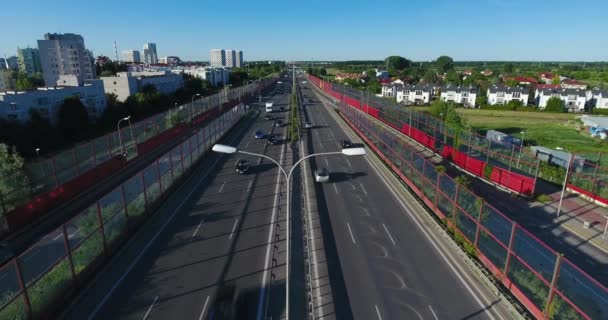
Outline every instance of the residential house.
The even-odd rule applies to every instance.
[[[362,74],[356,73],[336,73],[335,78],[336,81],[343,81],[349,79],[361,80],[364,76]]]
[[[401,90],[396,92],[397,103],[403,103],[407,105],[414,104],[429,104],[434,93],[433,87],[428,85],[404,85]]]
[[[543,72],[538,75],[538,76],[541,82],[545,83],[546,84],[551,84],[554,78],[555,78],[555,74],[554,74],[550,72]]]
[[[504,80],[507,81],[511,81],[511,80],[516,82],[520,85],[533,85],[538,84],[538,80],[534,79],[536,78],[520,76],[516,76],[514,77],[505,77]]]
[[[441,95],[441,100],[447,102],[453,102],[459,104],[461,104],[466,107],[475,107],[477,92],[477,88],[473,86],[457,86],[447,85],[440,88]]]
[[[529,96],[529,92],[527,88],[521,87],[509,87],[502,85],[493,85],[488,88],[487,93],[488,100],[488,104],[493,105],[503,105],[507,104],[512,101],[521,101],[523,105],[527,105]]]
[[[566,79],[562,81],[561,80],[561,84],[562,88],[569,89],[577,89],[586,90],[587,88],[587,84],[573,79]]]
[[[587,111],[591,111],[594,109],[608,109],[608,90],[603,90],[593,89],[595,90],[590,90],[586,92],[587,98]]]
[[[568,110],[570,112],[581,112],[585,111],[585,107],[587,104],[587,95],[584,90],[576,89],[569,89],[561,88],[559,89],[537,89],[535,92],[535,101],[537,105],[540,109],[544,109],[547,105],[548,100],[553,97],[556,97],[561,99],[564,105]]]
[[[482,71],[479,73],[485,76],[489,76],[493,75],[493,71],[489,70],[486,70]]]
[[[381,93],[383,97],[390,98],[396,98],[397,96],[397,92],[403,90],[403,83],[391,83],[393,84],[384,85],[383,84]]]

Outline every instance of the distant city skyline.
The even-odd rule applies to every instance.
[[[158,45],[158,57],[178,56],[184,60],[208,61],[210,48],[238,48],[247,53],[247,60],[379,60],[391,55],[399,55],[415,61],[429,61],[441,55],[448,55],[459,61],[608,61],[608,45],[603,42],[608,25],[604,14],[608,9],[608,3],[600,0],[590,0],[582,3],[560,0],[549,2],[537,0],[506,0],[464,1],[438,0],[430,1],[414,0],[404,4],[380,0],[375,2],[329,1],[311,0],[303,4],[269,0],[260,5],[252,6],[243,0],[235,0],[227,12],[224,4],[218,2],[204,3],[191,0],[182,1],[176,13],[168,14],[163,6],[145,6],[113,0],[106,1],[102,10],[91,10],[69,1],[56,2],[33,0],[27,6],[18,4],[0,12],[0,20],[4,26],[20,26],[4,33],[0,43],[0,56],[15,56],[18,48],[37,48],[36,41],[46,33],[75,33],[83,36],[89,49],[96,55],[103,55],[114,58],[113,41],[117,42],[118,52],[131,49],[141,49],[144,43],[152,42]],[[162,17],[162,19],[141,19],[141,17]],[[136,29],[131,26],[134,20],[138,21]]]

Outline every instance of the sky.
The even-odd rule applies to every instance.
[[[244,60],[379,60],[391,55],[399,55],[415,61],[430,61],[441,55],[448,55],[458,61],[471,60],[482,61],[608,61],[608,1],[604,0],[372,0],[316,0],[258,1],[230,0],[134,1],[30,0],[13,2],[0,10],[0,55],[14,56],[18,47],[35,47],[45,33],[77,33],[84,37],[86,47],[98,55],[114,57],[113,42],[117,42],[118,51],[133,49],[141,50],[144,42],[156,42],[159,57],[175,54],[184,60],[209,60],[209,49],[216,48],[244,50]]]

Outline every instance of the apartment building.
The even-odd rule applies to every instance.
[[[85,107],[91,120],[98,118],[102,115],[106,107],[106,99],[102,81],[91,79],[85,80],[75,75],[61,75],[58,80],[56,85],[52,87],[43,87],[33,90],[0,92],[0,117],[23,122],[30,120],[30,110],[36,110],[40,115],[49,119],[52,124],[56,124],[59,109],[65,99],[69,97],[78,97]]]
[[[136,50],[125,50],[123,51],[122,52],[122,57],[124,62],[133,63],[141,63],[142,61],[140,52]]]
[[[62,75],[74,75],[83,79],[94,79],[96,75],[92,57],[90,51],[86,50],[83,37],[79,35],[70,33],[62,34],[52,33],[54,34],[46,33],[43,40],[38,40],[38,46],[44,81],[47,86],[54,86]]]
[[[240,68],[244,66],[243,59],[243,52],[239,50],[212,49],[210,52],[210,63],[211,67],[224,67],[233,68],[235,67]]]
[[[222,49],[211,49],[210,52],[210,66],[213,67],[222,67],[226,66],[226,51]]]
[[[594,89],[595,90],[590,90],[586,92],[587,100],[587,110],[590,111],[594,109],[608,109],[608,90],[604,90]]]
[[[29,76],[42,72],[42,68],[40,58],[39,50],[36,48],[25,48],[23,49],[18,49],[17,52],[19,71],[25,73]]]
[[[128,97],[141,91],[145,86],[149,84],[154,86],[158,92],[167,95],[171,94],[184,87],[183,75],[173,73],[167,70],[163,71],[152,71],[130,72],[120,72],[115,76],[101,77],[105,93],[112,93],[116,95],[119,101],[125,101]]]
[[[584,90],[576,89],[567,89],[563,88],[559,89],[553,88],[548,88],[544,89],[537,89],[535,92],[535,100],[536,104],[540,109],[544,109],[547,105],[550,98],[555,97],[559,98],[563,103],[569,112],[584,112],[587,104],[587,94]]]
[[[396,90],[396,99],[398,103],[403,103],[407,105],[414,104],[429,104],[434,93],[434,87],[427,85],[404,85],[400,90]]]
[[[153,64],[158,64],[158,58],[156,44],[154,43],[145,43],[143,46],[143,62],[148,65]]]
[[[213,68],[205,67],[207,68],[197,67],[191,68],[183,69],[183,72],[192,76],[202,79],[207,80],[210,86],[215,87],[228,84],[230,76],[230,70],[225,68]]]

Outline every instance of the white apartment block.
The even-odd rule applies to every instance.
[[[211,49],[210,52],[210,66],[213,67],[221,67],[226,66],[226,51],[222,49]]]
[[[587,99],[588,111],[595,109],[608,109],[608,90],[601,90],[593,89],[595,90],[590,90],[586,92]]]
[[[124,50],[122,53],[122,57],[124,62],[137,63],[141,63],[141,55],[139,51],[135,50]]]
[[[85,49],[84,40],[82,36],[75,34],[50,34],[48,33],[44,35],[44,40],[38,40],[38,45],[44,81],[47,86],[54,86],[61,75],[74,75],[84,79],[94,79],[96,75],[92,57],[90,52]]]
[[[564,89],[546,88],[544,89],[537,89],[535,92],[535,101],[537,105],[540,109],[544,109],[547,105],[550,98],[555,97],[559,98],[563,103],[569,112],[584,112],[587,104],[587,94],[584,90],[574,89]]]
[[[104,77],[100,77],[103,82],[105,93],[112,93],[116,95],[119,101],[125,101],[128,97],[141,91],[146,85],[150,84],[154,86],[158,92],[167,95],[171,94],[184,87],[183,75],[179,74],[175,74],[169,71],[144,71],[140,72],[119,72],[116,76]]]
[[[488,104],[493,105],[504,105],[512,101],[521,101],[524,106],[528,104],[529,94],[528,89],[521,87],[509,87],[502,85],[495,85],[489,87],[487,91]]]
[[[225,50],[225,57],[226,62],[225,67],[232,68],[236,66],[236,51],[234,50]]]
[[[403,103],[407,105],[414,104],[429,104],[434,93],[434,90],[432,86],[420,85],[404,85],[401,89],[396,91],[396,98],[398,103]]]
[[[84,80],[74,75],[62,75],[58,81],[58,85],[53,87],[42,87],[35,90],[21,91],[10,91],[0,93],[0,117],[23,122],[30,120],[30,110],[34,110],[38,111],[40,115],[49,119],[52,124],[56,124],[59,109],[65,99],[69,97],[77,97],[86,108],[90,119],[93,120],[100,117],[103,113],[106,107],[106,99],[103,84],[101,80]]]
[[[148,65],[153,64],[158,64],[158,57],[157,53],[156,44],[154,43],[145,43],[143,46],[143,62]]]
[[[205,68],[198,67],[194,68],[183,69],[183,72],[192,76],[202,79],[207,80],[210,86],[215,87],[228,84],[230,75],[230,70],[225,68]]]
[[[449,85],[441,87],[441,91],[440,100],[447,102],[453,102],[462,105],[466,107],[470,107],[474,108],[476,104],[477,88],[472,86],[453,86]]]
[[[382,86],[382,90],[381,93],[383,97],[388,98],[396,98],[397,94],[398,91],[402,91],[403,89],[403,85],[401,84],[391,83],[393,84]]]

